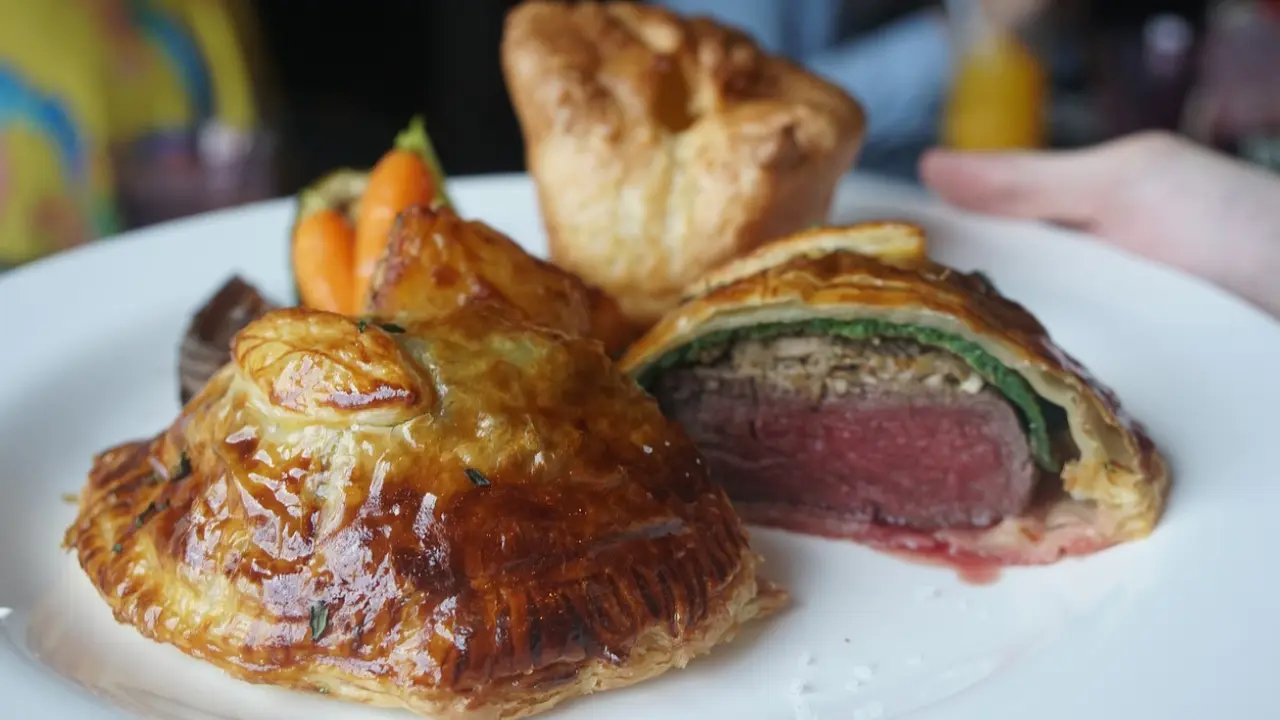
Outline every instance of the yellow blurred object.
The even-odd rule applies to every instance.
[[[121,228],[121,205],[128,189],[125,181],[147,171],[171,185],[194,185],[192,178],[179,175],[185,164],[173,160],[181,153],[192,153],[183,142],[211,125],[246,134],[259,122],[252,75],[245,59],[243,16],[249,0],[0,0],[0,267],[20,264],[115,232]],[[123,168],[119,158],[129,158],[134,164]]]
[[[115,230],[113,180],[109,161],[110,107],[102,88],[107,84],[101,64],[67,52],[66,48],[96,48],[98,33],[91,17],[67,4],[73,0],[0,0],[0,267],[19,264]]]
[[[244,39],[251,32],[244,15],[236,12],[248,6],[245,2],[192,2],[188,0],[162,0],[158,3],[175,16],[184,18],[204,56],[204,62],[210,70],[209,75],[213,105],[212,111],[221,123],[240,131],[250,131],[259,120]]]
[[[1045,143],[1045,110],[1048,94],[1047,76],[1038,59],[1013,32],[992,31],[977,38],[967,46],[960,57],[951,95],[944,112],[942,139],[945,146],[965,150],[1001,150],[1038,148]]]

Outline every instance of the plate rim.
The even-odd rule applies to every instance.
[[[239,217],[258,213],[273,217],[277,212],[287,218],[292,199],[285,197],[176,220],[129,232],[35,261],[0,275],[0,308],[11,286],[17,285],[16,294],[29,284],[39,284],[46,276],[63,272],[62,268],[93,262],[99,252],[112,253],[137,252],[134,248],[148,243],[182,241],[174,236],[195,224],[233,220]],[[1211,308],[1213,313],[1228,312],[1237,317],[1240,311],[1262,320],[1270,334],[1262,340],[1280,350],[1280,321],[1224,289],[1180,270],[1156,263],[1099,241],[1085,233],[1029,221],[974,216],[985,222],[994,222],[1042,236],[1045,242],[1079,242],[1091,247],[1084,252],[1109,254],[1119,262],[1129,266],[1137,265],[1143,273],[1155,273],[1163,281],[1191,285],[1227,304]],[[948,213],[969,214],[945,206],[927,194],[911,192],[864,176],[845,180],[841,185],[845,192],[859,193],[870,192],[872,201],[901,205],[902,212],[930,216],[930,222],[945,222]],[[524,191],[533,185],[524,173],[499,174],[458,178],[455,182],[464,186],[461,194],[484,193],[483,187],[525,185]],[[94,714],[83,715],[87,718],[124,716],[115,706],[96,704],[92,691],[80,689],[77,705],[93,708]],[[25,664],[24,654],[13,657],[0,649],[0,669],[13,664]],[[44,666],[37,668],[55,683],[72,682]],[[72,702],[67,692],[48,700],[55,706],[62,702]],[[0,672],[0,690],[11,680],[5,672]],[[202,292],[211,293],[216,289],[211,287]]]

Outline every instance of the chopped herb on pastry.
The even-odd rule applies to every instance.
[[[842,90],[782,58],[769,55],[742,33],[702,18],[682,18],[663,9],[632,2],[571,3],[535,1],[518,4],[507,16],[501,50],[505,78],[525,140],[527,167],[536,182],[552,260],[617,298],[627,316],[647,326],[677,303],[682,289],[704,272],[764,242],[825,220],[838,178],[852,166],[862,143],[865,119],[861,106]]]
[[[689,289],[685,302],[630,348],[621,363],[690,434],[747,521],[976,563],[1037,564],[1094,551],[1151,534],[1163,509],[1170,480],[1165,462],[1139,423],[1127,416],[1116,396],[1053,342],[1039,321],[977,274],[961,273],[928,260],[921,229],[897,222],[813,230],[767,245],[710,273]]]
[[[475,303],[432,319],[360,320],[306,308],[274,309],[236,334],[232,357],[161,435],[109,449],[96,458],[65,541],[119,621],[241,678],[444,718],[514,718],[542,711],[575,696],[641,682],[702,655],[779,602],[781,593],[761,583],[742,523],[687,436],[601,350],[600,343],[536,325],[501,303]]]

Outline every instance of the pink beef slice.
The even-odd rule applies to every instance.
[[[709,462],[713,475],[737,502],[790,506],[832,513],[852,521],[874,522],[920,530],[990,526],[1004,517],[1023,513],[1032,501],[1036,473],[1026,437],[1016,412],[997,390],[986,386],[955,356],[903,342],[881,343],[809,338],[747,343],[750,347],[731,347],[711,363],[667,370],[653,389],[665,411],[687,429]]]

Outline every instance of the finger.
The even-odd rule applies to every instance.
[[[1006,152],[974,153],[932,149],[921,159],[920,172],[924,184],[951,204],[973,211],[1011,217],[1046,220],[1078,226],[1090,226],[1096,222],[1099,209],[1107,205],[1100,201],[1106,190],[1105,181],[1108,175],[1095,154],[1087,152]]]

